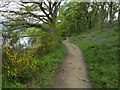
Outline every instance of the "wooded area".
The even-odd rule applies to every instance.
[[[0,22],[2,29],[2,35],[3,43],[2,47],[3,53],[2,51],[3,71],[3,88],[8,87],[6,88],[14,87],[12,88],[19,87],[26,87],[25,85],[33,78],[42,77],[41,73],[42,74],[48,73],[56,69],[57,67],[59,62],[62,62],[60,60],[64,55],[66,48],[62,43],[63,40],[67,37],[76,37],[76,39],[78,35],[82,33],[87,33],[91,32],[91,30],[95,31],[100,30],[99,34],[100,33],[104,32],[106,29],[106,27],[111,28],[115,26],[117,26],[116,32],[118,32],[120,27],[120,2],[63,2],[63,0],[60,0],[56,2],[54,2],[46,0],[45,2],[28,2],[24,1],[20,2],[8,2],[6,3],[2,2],[3,4],[1,8],[0,9],[0,17],[1,17],[5,18]],[[44,85],[43,84],[43,83],[39,81],[39,83],[38,87],[48,87]],[[49,59],[46,55],[48,55]],[[43,79],[43,81],[47,81]],[[32,87],[36,87],[38,86],[34,86]],[[106,86],[104,87],[108,87],[110,86]]]

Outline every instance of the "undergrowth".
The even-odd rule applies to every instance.
[[[8,78],[5,74],[2,79],[3,79],[3,88],[45,88],[49,87],[50,84],[51,86],[53,75],[54,77],[54,72],[57,67],[58,67],[60,62],[61,62],[63,57],[66,50],[66,48],[63,44],[59,43],[56,48],[45,55],[41,57],[40,55],[40,57],[38,56],[33,57],[33,60],[38,62],[35,64],[37,64],[36,67],[39,68],[36,72],[32,73],[32,71],[29,71],[28,75],[26,75],[31,77],[27,80],[25,79],[27,78],[16,78],[12,77],[14,78]]]

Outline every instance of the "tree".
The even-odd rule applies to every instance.
[[[101,2],[100,5],[100,22],[101,26],[100,24],[101,28],[101,31],[103,31],[104,18],[105,8],[105,2]]]
[[[120,1],[119,3],[119,7],[118,11],[119,9],[118,14],[118,25],[120,25]]]
[[[59,15],[61,23],[65,23],[63,24],[61,24],[63,28],[61,29],[65,29],[70,33],[79,33],[83,31],[87,31],[91,29],[92,27],[93,29],[94,23],[95,25],[98,20],[98,9],[96,8],[100,8],[95,4],[94,3],[82,2],[71,2],[69,3],[64,4],[62,8],[61,8],[62,13],[59,14],[61,15]],[[64,7],[66,8],[63,9],[63,7]]]
[[[115,16],[115,13],[119,11],[119,4],[114,2],[108,2],[108,4],[109,8],[108,6],[109,11],[108,9],[109,15],[109,21],[111,25],[112,23],[112,22]]]
[[[118,22],[120,26],[120,8],[119,10],[118,17]]]
[[[17,26],[18,28],[18,24],[20,29],[31,27],[34,27],[39,28],[47,32],[50,32],[53,38],[54,41],[55,39],[56,23],[56,19],[58,11],[58,9],[60,6],[60,4],[62,0],[60,0],[56,2],[52,2],[47,0],[46,2],[23,2],[25,1],[18,2],[13,2],[18,4],[20,8],[16,11],[17,10],[1,10],[1,12],[5,12],[3,14],[3,16],[7,18],[7,21],[1,23],[9,26]],[[8,6],[12,2],[9,2],[9,3],[3,6],[4,7]]]

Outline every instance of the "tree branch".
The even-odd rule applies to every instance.
[[[42,1],[39,6],[42,11],[47,17],[51,22],[53,20],[49,17],[49,13],[48,15],[45,10],[42,6]]]
[[[10,4],[12,2],[8,2],[8,3],[3,5],[1,8],[2,8]]]

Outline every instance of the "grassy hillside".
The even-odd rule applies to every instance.
[[[87,63],[88,63],[89,71],[90,79],[91,77],[92,86],[96,88],[117,88],[118,86],[118,75],[119,77],[118,70],[118,44],[120,44],[120,42],[118,42],[118,28],[119,27],[115,26],[111,28],[105,28],[103,32],[102,32],[99,30],[90,30],[89,34],[88,32],[78,35],[80,36],[72,37],[71,36],[70,41],[75,44],[79,46],[83,52],[84,55]]]

